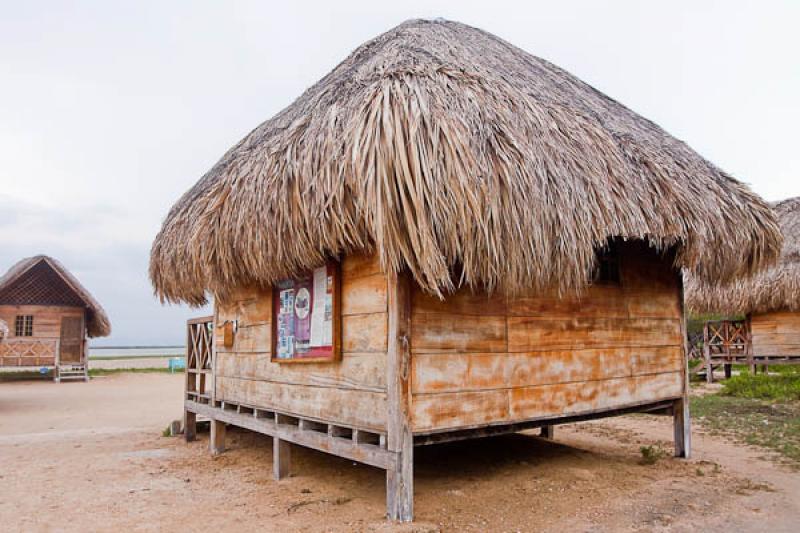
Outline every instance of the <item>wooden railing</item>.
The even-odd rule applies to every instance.
[[[58,339],[36,339],[14,338],[4,338],[0,343],[0,366],[23,367],[54,366],[58,349]]]
[[[747,320],[722,320],[720,321],[710,321],[705,323],[703,332],[702,349],[704,364],[697,369],[700,371],[705,370],[707,383],[713,382],[713,371],[715,367],[723,366],[726,377],[730,377],[732,364],[746,364],[753,367],[752,352],[752,344],[749,326]]]
[[[186,399],[195,401],[199,403],[209,403],[211,399],[210,380],[206,376],[211,376],[213,365],[213,317],[209,316],[191,319],[187,321],[186,385]]]

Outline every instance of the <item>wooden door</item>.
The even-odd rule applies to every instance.
[[[78,363],[81,362],[82,356],[83,326],[83,321],[82,317],[62,317],[61,321],[60,338],[60,364]]]

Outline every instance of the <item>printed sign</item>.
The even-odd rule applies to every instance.
[[[332,360],[336,358],[334,338],[335,323],[334,305],[338,272],[336,263],[330,263],[296,279],[284,279],[275,284],[273,294],[274,353],[273,360],[282,361],[315,360]]]

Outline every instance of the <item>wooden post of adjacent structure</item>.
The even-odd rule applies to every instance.
[[[196,440],[196,413],[184,409],[184,437],[186,442],[190,442]]]
[[[289,476],[291,456],[291,443],[276,436],[273,439],[273,474],[275,480],[280,480]]]
[[[703,334],[704,341],[703,346],[704,363],[706,367],[706,380],[708,384],[713,383],[713,370],[711,360],[709,327],[709,323],[707,321],[704,325]]]
[[[546,425],[541,427],[540,433],[540,437],[551,440],[554,439],[554,426],[552,425]]]
[[[688,340],[685,306],[684,289],[682,276],[678,273],[677,277],[680,289],[679,293],[681,317],[681,334],[683,339],[682,388],[682,397],[673,404],[674,444],[674,457],[691,458],[691,428],[689,395]],[[704,331],[704,350],[707,358],[709,377],[711,374],[710,353],[707,340],[707,322]]]
[[[394,452],[396,460],[388,467],[386,478],[387,515],[389,519],[403,521],[413,521],[413,436],[410,424],[410,342],[411,287],[409,278],[404,271],[395,275],[390,275],[388,297],[388,326],[387,383],[388,417],[387,428],[387,450]]]
[[[211,420],[209,448],[213,455],[217,455],[223,453],[225,449],[226,423],[218,420]]]
[[[754,376],[757,372],[757,367],[754,361],[754,357],[752,343],[751,314],[748,314],[745,319],[746,325],[746,363],[750,370]]]

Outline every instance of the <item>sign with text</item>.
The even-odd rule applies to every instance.
[[[339,274],[338,263],[331,262],[297,278],[281,280],[273,286],[273,345],[272,360],[280,362],[301,361],[330,361],[338,359],[339,334],[338,297]]]

